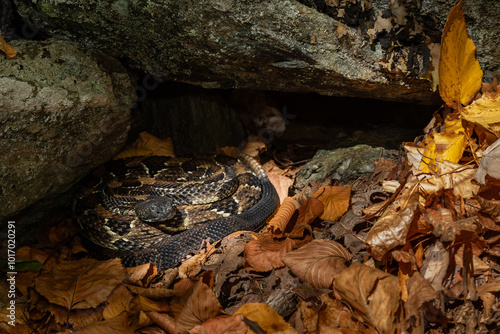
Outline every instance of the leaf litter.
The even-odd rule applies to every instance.
[[[123,268],[118,259],[99,261],[89,258],[68,218],[63,216],[37,247],[24,246],[17,251],[17,258],[27,266],[17,274],[16,327],[11,327],[0,319],[0,328],[15,333],[262,333],[398,333],[402,332],[435,333],[492,332],[500,326],[500,188],[498,122],[498,79],[491,84],[481,84],[482,72],[474,57],[475,47],[467,35],[460,2],[451,11],[442,36],[439,72],[439,91],[446,105],[436,112],[423,136],[403,145],[405,152],[400,164],[379,158],[372,176],[349,184],[328,180],[318,180],[299,191],[292,185],[299,167],[282,168],[272,161],[263,165],[280,195],[281,207],[261,233],[238,232],[205,247],[180,267],[159,272],[154,265],[148,264],[133,268]],[[121,156],[144,154],[174,154],[170,141],[163,142],[143,132],[139,142],[122,152]],[[257,157],[266,145],[253,140],[244,150]],[[224,154],[235,154],[236,148],[222,148]],[[30,262],[43,265],[31,267]]]

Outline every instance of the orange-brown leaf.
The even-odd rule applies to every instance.
[[[210,319],[206,321],[201,325],[196,326],[190,330],[190,334],[218,334],[222,333],[233,334],[245,334],[248,332],[248,328],[243,320],[244,318],[242,314],[235,314],[231,316],[222,316]]]
[[[335,275],[346,268],[345,263],[351,259],[351,254],[342,246],[335,241],[327,240],[313,240],[312,242],[292,252],[288,253],[283,257],[283,261],[290,269],[293,273],[303,281],[310,283],[313,287],[318,289],[325,288],[331,288]]]
[[[275,215],[268,223],[268,230],[273,234],[277,235],[281,235],[285,230],[290,220],[298,206],[298,203],[294,199],[290,197],[286,197]]]
[[[107,300],[107,304],[104,309],[103,314],[104,319],[110,319],[115,317],[125,311],[130,311],[130,304],[133,299],[134,298],[130,292],[125,286],[121,284],[115,289],[111,295]]]
[[[483,73],[478,62],[475,58],[475,54],[476,48],[472,40],[468,36],[462,9],[462,0],[457,5],[452,8],[449,15],[442,34],[441,47],[441,52],[439,68],[439,91],[443,100],[448,106],[456,108],[461,105],[465,106],[469,104],[481,87],[482,77]]]
[[[0,51],[4,52],[6,56],[7,59],[10,59],[16,56],[17,54],[17,50],[6,42],[4,38],[0,35]]]
[[[254,322],[258,323],[259,327],[265,332],[270,333],[297,333],[273,308],[266,304],[260,303],[246,303],[241,306],[234,314],[242,314],[248,319]]]
[[[163,156],[174,156],[174,151],[173,144],[171,138],[168,138],[164,140],[158,138],[152,135],[147,132],[141,132],[137,140],[131,145],[125,147],[114,159],[119,159],[136,156],[160,155]]]
[[[321,201],[324,205],[324,211],[322,215],[321,214],[321,219],[325,220],[329,219],[333,221],[342,216],[348,210],[349,206],[350,198],[351,186],[346,187],[336,186],[322,186],[316,192],[313,197]]]
[[[167,314],[157,312],[153,311],[149,311],[145,313],[153,322],[163,329],[169,333],[181,333],[179,332],[186,333],[188,329],[181,325],[177,322],[171,317]]]
[[[262,237],[258,239],[251,241],[245,245],[244,253],[248,271],[249,270],[260,271],[269,271],[273,269],[283,267],[284,265],[281,259],[283,255],[291,251],[295,246],[295,242],[291,239],[287,238],[282,241],[276,241],[270,238]]]
[[[299,213],[297,219],[297,224],[307,224],[307,225],[311,224],[314,220],[322,215],[324,211],[324,207],[323,203],[319,200],[315,198],[310,198],[303,203],[301,207],[298,208]]]

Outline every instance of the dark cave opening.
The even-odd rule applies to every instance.
[[[174,82],[164,82],[148,90],[142,89],[138,90],[139,102],[133,112],[133,124],[128,140],[133,141],[141,131],[147,131],[162,139],[171,137],[177,154],[202,153],[212,153],[223,146],[238,146],[249,137],[262,142],[270,149],[276,152],[295,150],[299,159],[310,159],[318,149],[330,149],[364,144],[392,149],[399,149],[402,142],[410,142],[423,133],[423,129],[439,106],[413,104],[349,97],[337,97],[320,95],[315,93],[294,93],[270,91],[206,89],[191,85]]]

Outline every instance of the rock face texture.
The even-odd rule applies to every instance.
[[[363,97],[406,102],[435,103],[439,96],[431,91],[432,70],[431,61],[436,60],[440,35],[450,8],[457,0],[370,0],[303,0],[299,1],[263,0],[251,1],[229,0],[186,1],[182,0],[148,1],[97,0],[90,2],[71,0],[54,1],[46,0],[15,0],[19,13],[42,33],[60,38],[78,41],[81,46],[100,49],[111,55],[127,59],[131,65],[158,78],[195,84],[210,88],[247,88],[296,92],[315,92],[328,95]],[[490,76],[498,71],[498,46],[493,36],[498,36],[499,3],[489,0],[464,0],[464,10],[469,22],[470,33],[478,48],[479,60]]]
[[[84,52],[71,42],[57,41],[15,41],[11,43],[19,52],[15,58],[8,60],[0,56],[0,220],[13,215],[42,198],[65,191],[84,174],[113,157],[125,142],[130,124],[130,110],[135,101],[132,81],[124,67],[117,60],[98,52]]]

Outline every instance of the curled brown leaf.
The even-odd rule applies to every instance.
[[[275,235],[279,235],[283,234],[290,220],[298,206],[298,203],[291,197],[286,197],[278,210],[273,218],[269,221],[268,225],[268,229],[271,233]]]

